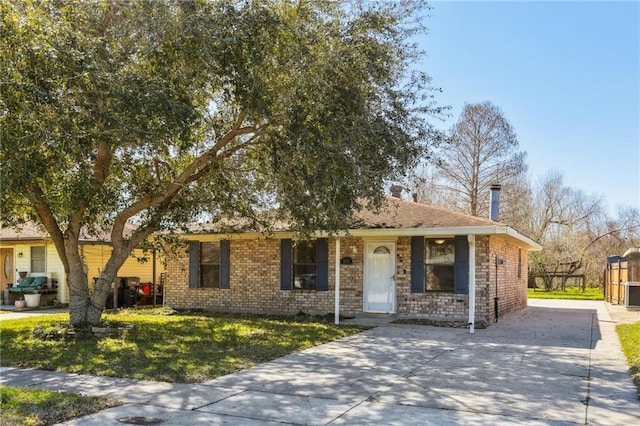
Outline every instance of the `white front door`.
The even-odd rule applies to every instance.
[[[365,249],[364,293],[364,312],[387,313],[395,313],[395,302],[396,298],[395,281],[395,243],[391,242],[365,242]]]

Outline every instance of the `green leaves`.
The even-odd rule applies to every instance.
[[[0,42],[3,67],[0,124],[3,130],[0,152],[0,204],[0,223],[12,224],[34,216],[44,223],[64,261],[81,227],[111,232],[114,247],[134,247],[158,229],[171,230],[204,216],[216,220],[232,217],[257,218],[261,211],[277,208],[302,230],[347,228],[353,208],[363,199],[379,201],[386,181],[400,178],[415,162],[436,134],[425,118],[440,111],[421,98],[428,99],[428,81],[410,73],[409,65],[418,55],[408,38],[422,25],[414,19],[425,4],[420,0],[397,3],[254,1],[68,1],[5,2],[0,4],[3,33]],[[122,235],[123,223],[134,221],[142,225],[131,235]],[[122,252],[110,267],[106,274],[115,274]],[[73,230],[66,244],[62,239],[64,229]]]
[[[293,217],[310,227],[323,224],[306,217],[320,206],[338,212],[341,227],[354,198],[378,196],[386,179],[399,177],[417,159],[429,125],[407,105],[415,100],[411,87],[399,88],[398,81],[407,82],[406,67],[416,54],[406,43],[409,33],[406,8],[320,2],[198,2],[34,2],[3,6],[2,54],[7,53],[8,78],[3,80],[5,138],[2,181],[8,199],[29,198],[26,183],[35,183],[43,187],[60,223],[65,222],[74,211],[85,208],[88,223],[103,215],[112,215],[148,196],[162,197],[170,184],[197,158],[208,152],[211,157],[185,179],[185,193],[193,179],[232,180],[214,175],[223,173],[241,181],[238,170],[243,169],[258,187],[251,191],[273,191],[283,209],[302,209]],[[192,204],[195,198],[174,194],[166,199],[161,215],[180,208],[188,219],[203,209],[219,210],[217,205]],[[254,130],[245,137],[232,137],[221,150],[215,147],[231,130],[240,113],[247,115],[240,126]],[[202,199],[229,197],[233,185],[200,185],[198,189],[213,192]],[[97,165],[101,143],[109,161]],[[228,206],[229,213],[241,206]]]

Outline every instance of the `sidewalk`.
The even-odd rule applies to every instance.
[[[472,334],[463,329],[388,324],[336,341],[293,354],[253,368],[196,385],[162,383],[7,368],[0,369],[2,384],[68,390],[90,395],[108,395],[124,401],[125,405],[66,423],[70,425],[100,425],[148,424],[155,419],[165,425],[205,424],[264,425],[276,424],[347,425],[383,424],[388,425],[493,425],[498,424],[563,425],[570,424],[621,425],[640,424],[640,408],[615,331],[617,311],[610,314],[605,303],[588,301],[531,300],[528,308],[504,317],[496,324]]]
[[[27,317],[39,316],[52,314],[57,313],[67,313],[69,309],[65,307],[55,308],[57,307],[35,308],[28,308],[20,310],[16,309],[13,305],[2,305],[0,308],[1,310],[7,313],[0,313],[0,321],[5,320],[22,318]]]

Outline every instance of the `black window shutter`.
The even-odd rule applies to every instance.
[[[328,248],[328,238],[320,238],[316,240],[316,257],[317,261],[316,270],[316,289],[319,291],[328,291],[328,277],[329,271]]]
[[[199,280],[200,270],[200,243],[197,241],[191,241],[189,244],[189,275],[188,282],[189,288],[198,288],[200,279]]]
[[[281,290],[292,290],[292,239],[282,239],[281,242]]]
[[[230,289],[230,240],[220,240],[220,254],[221,258],[220,262],[220,289]]]
[[[425,246],[425,239],[421,236],[413,236],[411,239],[411,293],[424,293],[424,282]]]
[[[468,294],[469,290],[469,249],[467,236],[455,236],[455,255],[454,278],[454,289],[456,294]]]

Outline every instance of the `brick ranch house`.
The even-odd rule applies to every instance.
[[[498,317],[527,306],[527,252],[541,249],[539,244],[505,224],[492,220],[462,214],[436,207],[389,197],[381,212],[362,211],[357,214],[357,222],[346,235],[330,237],[319,232],[312,241],[296,241],[293,233],[282,227],[269,237],[253,232],[221,233],[201,227],[181,237],[189,242],[189,248],[167,256],[165,304],[178,309],[200,309],[221,312],[276,314],[295,314],[299,312],[314,314],[334,313],[338,323],[339,315],[351,316],[364,313],[394,314],[401,318],[420,318],[451,321],[468,321],[472,330],[475,323],[491,323],[494,319],[494,296],[499,298]]]

